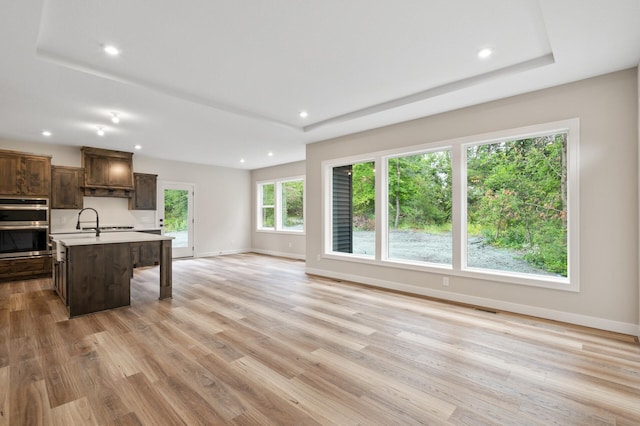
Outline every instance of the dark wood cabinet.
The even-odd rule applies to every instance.
[[[66,261],[57,261],[54,256],[52,265],[53,275],[53,281],[54,289],[59,296],[63,302],[65,306],[68,306],[67,265]]]
[[[71,317],[118,307],[130,305],[130,279],[132,272],[130,252],[128,243],[110,244],[82,245],[67,247],[67,289],[69,312]]]
[[[52,184],[51,195],[51,209],[83,209],[83,191],[84,169],[75,167],[57,166],[52,166],[51,171],[52,178],[51,179]]]
[[[129,210],[156,210],[157,206],[157,175],[153,174],[134,173],[135,192],[129,200]]]
[[[134,268],[152,266],[160,265],[160,257],[161,245],[159,241],[157,242],[136,242],[130,243],[132,266]]]
[[[4,259],[0,259],[0,281],[31,278],[48,275],[51,274],[51,256],[38,256],[36,257],[31,257]]]
[[[19,180],[20,156],[16,155],[0,152],[0,194],[5,195],[20,195],[20,190],[18,182]]]
[[[0,151],[0,195],[16,195],[48,197],[50,193],[51,157],[34,155],[12,151]]]
[[[94,148],[82,147],[82,165],[84,169],[84,195],[90,196],[129,197],[133,195],[134,186],[132,153],[128,152],[116,151]]]
[[[31,196],[48,196],[50,192],[51,161],[50,157],[23,156],[23,169],[22,173],[23,179],[23,194]]]

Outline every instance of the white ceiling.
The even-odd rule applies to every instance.
[[[134,151],[134,145],[141,144],[140,155],[246,169],[252,169],[305,159],[305,144],[637,66],[640,61],[640,0],[279,0],[275,1],[221,0],[0,0],[0,138]],[[121,48],[122,54],[112,58],[101,50],[109,43]],[[495,52],[489,59],[479,59],[475,53],[488,46]],[[123,118],[119,124],[110,123],[109,114],[115,110]],[[96,135],[96,126],[104,126],[105,137]],[[47,138],[40,135],[45,128],[54,134]],[[310,116],[303,120],[298,114],[307,110]]]

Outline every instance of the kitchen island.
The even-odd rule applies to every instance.
[[[159,298],[163,299],[172,297],[171,237],[139,232],[114,232],[97,235],[84,233],[58,234],[50,236],[54,247],[53,258],[53,274],[54,288],[65,304],[71,317],[130,305],[130,282],[134,268],[159,265]]]

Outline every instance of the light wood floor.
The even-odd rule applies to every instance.
[[[157,269],[137,270],[132,286],[132,307],[68,320],[47,279],[0,284],[0,425],[58,424],[63,425],[225,425],[305,425],[309,424],[364,425],[456,424],[475,425],[640,425],[640,346],[630,337],[509,314],[487,312],[305,275],[302,262],[250,254],[174,262],[174,299],[158,301]]]

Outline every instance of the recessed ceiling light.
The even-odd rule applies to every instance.
[[[141,150],[142,148],[142,146],[140,145],[136,145],[133,147],[137,150]]]
[[[116,124],[120,122],[120,118],[118,113],[115,112],[111,112],[111,121]]]
[[[49,131],[45,130],[41,132],[42,136],[49,137],[53,134]]]
[[[105,45],[103,49],[104,49],[104,52],[112,56],[116,56],[120,54],[120,50],[116,47],[112,45]]]
[[[106,135],[105,134],[105,132],[103,128],[104,127],[97,127],[97,135],[102,136]]]
[[[484,48],[480,50],[479,50],[477,54],[479,58],[487,58],[492,55],[493,52],[491,48]]]
[[[240,163],[245,163],[245,159],[243,158],[241,158],[240,161]]]
[[[300,117],[303,118],[307,118],[308,116],[308,112],[304,111],[301,111],[299,114]]]
[[[268,156],[270,156],[270,157],[274,155],[273,152],[268,152]]]

